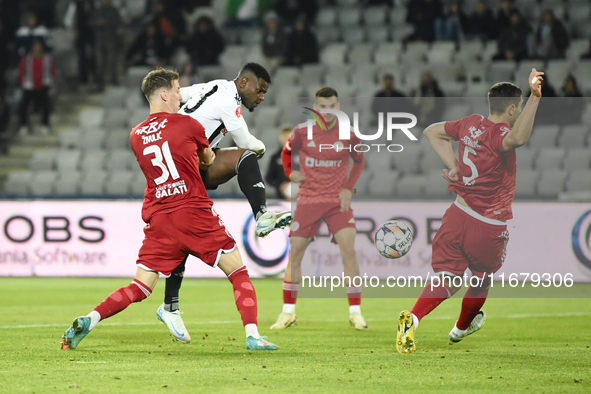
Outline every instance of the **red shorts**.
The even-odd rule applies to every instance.
[[[145,269],[159,272],[165,276],[169,276],[174,269],[181,263],[188,254],[194,255],[208,265],[215,267],[219,261],[220,256],[222,252],[230,252],[235,249],[236,245],[235,241],[227,231],[220,218],[211,208],[183,208],[173,212],[154,215],[144,229],[145,237],[136,264]]]
[[[290,235],[300,237],[312,238],[317,234],[321,219],[324,219],[328,227],[330,234],[335,234],[341,229],[349,227],[356,228],[352,207],[345,212],[340,212],[340,203],[330,203],[328,204],[320,204],[298,205],[295,211],[291,225],[291,230]]]
[[[487,223],[469,214],[453,204],[446,212],[442,220],[442,224],[435,236],[433,242],[432,267],[435,272],[447,272],[457,275],[462,275],[467,267],[471,269],[473,275],[480,277],[496,272],[501,268],[505,257],[506,245],[509,239],[509,234],[505,225]]]

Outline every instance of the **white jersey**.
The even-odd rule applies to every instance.
[[[256,142],[261,143],[250,134],[242,113],[241,100],[234,82],[225,80],[215,80],[205,83],[197,84],[180,89],[185,103],[178,113],[190,116],[202,124],[212,149],[216,148],[224,136],[229,132],[238,146],[242,148],[254,150],[260,149]]]

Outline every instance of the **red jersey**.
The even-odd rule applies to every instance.
[[[282,152],[282,162],[286,174],[289,178],[291,171],[291,158],[292,152],[299,152],[300,170],[307,179],[301,184],[298,193],[298,202],[306,204],[317,203],[339,203],[339,192],[345,188],[352,190],[363,169],[365,163],[363,153],[355,151],[354,146],[360,144],[360,140],[352,131],[349,140],[339,140],[339,130],[338,122],[328,131],[322,130],[316,123],[312,128],[313,132],[312,139],[307,139],[307,128],[305,123],[294,128]],[[348,175],[350,158],[355,161]]]
[[[447,134],[459,142],[460,180],[449,185],[448,189],[463,197],[467,204],[477,213],[487,218],[505,221],[512,218],[511,204],[514,198],[516,185],[516,155],[514,150],[509,152],[503,152],[502,142],[504,138],[511,130],[506,123],[495,123],[480,115],[474,114],[456,121],[446,122],[444,127]]]
[[[182,207],[211,208],[213,203],[209,198],[199,172],[199,161],[197,152],[202,151],[209,146],[203,126],[193,118],[184,115],[173,113],[153,113],[145,121],[133,128],[130,134],[131,147],[142,170],[147,180],[142,211],[142,219],[147,223],[153,215],[160,213],[170,213]]]

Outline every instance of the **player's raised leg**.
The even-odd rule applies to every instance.
[[[486,320],[486,313],[480,309],[486,301],[490,285],[490,277],[484,276],[478,286],[471,286],[467,291],[463,298],[460,316],[448,336],[451,342],[459,342],[467,336],[481,329]],[[481,274],[476,276],[482,277]]]
[[[346,282],[346,288],[349,305],[350,324],[358,330],[367,330],[368,327],[362,315],[360,306],[361,302],[361,287],[355,286],[352,278],[359,277],[360,273],[359,266],[355,256],[355,250],[354,246],[356,231],[355,227],[347,227],[341,229],[334,234],[334,238],[340,249],[342,258],[343,259],[345,280],[347,281],[347,277],[351,278],[351,282]]]
[[[290,240],[291,246],[288,265],[286,269],[283,284],[283,300],[284,302],[282,311],[278,317],[276,323],[271,326],[271,329],[284,329],[296,325],[297,321],[297,317],[295,311],[298,290],[301,278],[301,264],[305,251],[312,238],[291,236]]]
[[[245,328],[247,349],[252,350],[277,350],[278,346],[267,341],[265,337],[260,336],[257,325],[257,302],[256,293],[248,274],[247,268],[243,265],[239,251],[236,249],[229,253],[222,253],[218,265],[227,276],[233,287],[236,306],[240,314]]]
[[[135,278],[130,285],[118,289],[113,292],[86,316],[82,316],[75,319],[71,327],[62,335],[61,348],[67,350],[72,349],[76,349],[81,340],[98,324],[98,322],[112,316],[125,309],[132,303],[139,302],[146,298],[150,295],[158,280],[158,272],[152,271],[148,271],[138,267]]]

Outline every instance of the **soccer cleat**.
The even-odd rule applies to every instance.
[[[466,337],[481,329],[485,323],[486,319],[486,313],[481,310],[474,318],[470,324],[466,331],[463,335],[459,335],[454,332],[454,329],[451,330],[448,336],[451,342],[455,343],[459,342]]]
[[[181,314],[179,310],[172,312],[166,311],[164,308],[164,303],[158,308],[157,315],[158,319],[166,325],[171,335],[174,339],[183,343],[188,343],[192,340],[188,332],[180,315]]]
[[[405,354],[410,353],[414,353],[416,349],[416,345],[414,340],[414,336],[415,326],[414,326],[412,313],[408,311],[402,311],[399,316],[398,328],[396,342],[396,348],[399,353]]]
[[[363,317],[360,313],[355,313],[350,315],[349,323],[357,330],[368,330],[368,327]]]
[[[279,348],[278,346],[274,344],[267,341],[267,337],[262,337],[264,336],[259,337],[258,339],[251,336],[249,336],[246,341],[247,349],[250,350],[278,350]]]
[[[284,329],[290,327],[291,327],[297,324],[297,318],[295,314],[289,314],[282,312],[279,316],[275,324],[274,324],[269,328],[274,329]]]
[[[65,350],[76,349],[81,340],[90,332],[89,327],[91,322],[91,318],[86,316],[82,316],[77,318],[73,321],[72,326],[66,331],[62,337],[61,348]]]
[[[290,211],[280,212],[267,211],[260,216],[256,222],[255,234],[259,237],[264,237],[270,233],[275,229],[284,228],[290,224],[292,220],[292,214]]]

